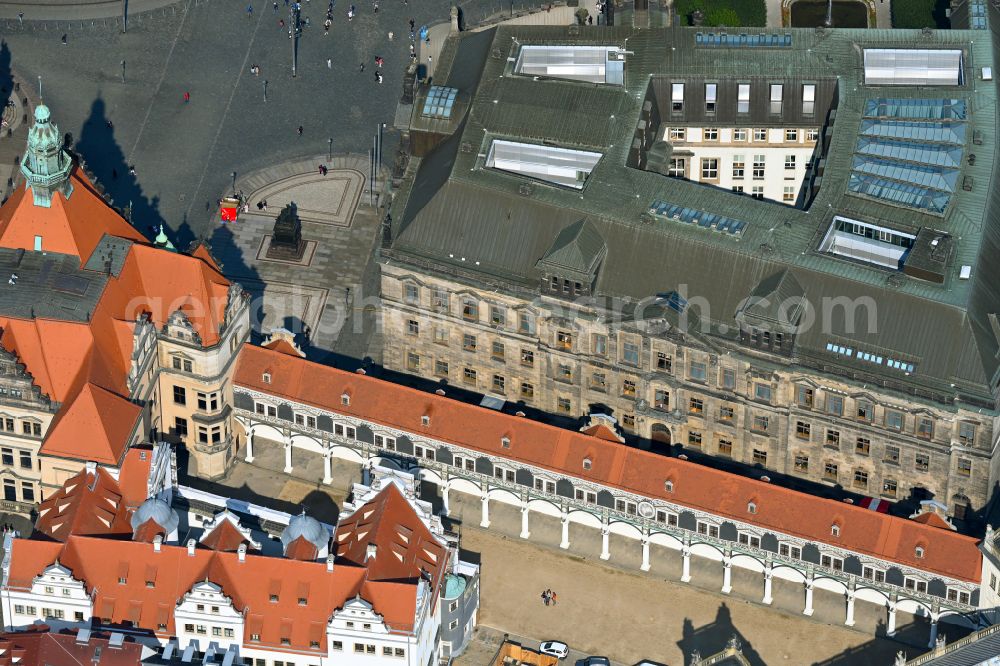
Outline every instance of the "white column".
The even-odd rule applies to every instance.
[[[724,572],[724,578],[721,592],[728,595],[732,590],[731,582],[732,562],[730,556],[726,555],[723,560]]]
[[[602,529],[601,533],[602,535],[602,551],[600,555],[600,559],[604,560],[608,560],[610,557],[609,544],[609,540],[610,530],[606,524]]]
[[[852,591],[847,591],[847,604],[845,626],[854,626],[855,622],[854,616],[855,608],[855,593]]]
[[[521,523],[522,523],[520,535],[521,538],[526,539],[530,538],[529,521],[529,507],[528,502],[523,502],[521,509]]]
[[[292,472],[293,468],[292,463],[292,447],[291,440],[292,439],[288,438],[285,443],[285,463],[284,472],[288,473]]]
[[[940,615],[937,613],[932,613],[930,617],[930,638],[928,646],[930,648],[936,647],[938,632],[938,622]]]
[[[245,462],[250,463],[254,462],[253,448],[254,434],[252,431],[248,436],[246,441],[247,443]]]
[[[814,612],[813,603],[813,581],[811,576],[805,581],[805,606],[803,614],[810,617]]]
[[[440,515],[446,517],[450,515],[449,496],[449,487],[446,482],[442,490],[442,507]]]
[[[886,632],[888,636],[894,635],[896,631],[896,606],[895,602],[890,602],[888,605],[888,612]]]
[[[645,572],[649,571],[651,567],[650,562],[650,539],[648,534],[644,534],[641,541],[642,549],[642,562],[640,569]]]
[[[482,517],[480,525],[484,528],[488,528],[490,526],[489,513],[489,497],[487,493],[482,496],[481,503],[482,501],[481,507]]]
[[[570,522],[568,513],[564,511],[561,517],[561,522],[562,532],[561,541],[559,547],[566,550],[570,545],[569,536],[569,522]]]
[[[324,471],[323,484],[331,484],[333,479],[332,478],[332,457],[331,452],[327,451],[323,454],[324,467]]]
[[[769,605],[773,602],[772,591],[773,565],[769,562],[766,567],[764,573],[765,578],[764,593],[762,603]]]
[[[682,548],[683,563],[681,581],[686,583],[691,581],[690,568],[690,561],[691,551],[689,545],[685,544]]]

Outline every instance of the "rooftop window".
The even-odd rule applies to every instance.
[[[614,85],[623,85],[625,53],[616,46],[548,45],[522,45],[513,71],[518,74]]]
[[[871,86],[893,86],[897,85],[918,86],[955,86],[963,84],[963,58],[961,50],[941,49],[864,49],[865,84]]]
[[[705,33],[697,32],[695,39],[696,46],[736,48],[743,47],[790,47],[792,43],[792,37],[790,33],[774,34],[752,34],[742,33],[738,34],[718,33]]]
[[[554,185],[576,189],[582,189],[591,172],[603,155],[597,152],[574,150],[543,145],[522,143],[503,140],[493,140],[486,161],[487,167],[509,172],[543,181]]]
[[[673,204],[660,200],[654,200],[649,209],[650,215],[666,218],[697,226],[703,229],[709,229],[735,236],[740,236],[747,226],[747,222],[720,215]]]
[[[451,118],[454,104],[458,93],[458,89],[440,86],[431,86],[426,97],[421,113],[422,116],[432,118],[447,119]]]
[[[829,231],[820,247],[820,251],[826,252],[898,270],[915,239],[914,235],[867,223],[835,215]]]

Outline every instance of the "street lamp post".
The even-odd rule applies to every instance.
[[[121,62],[121,73],[122,83],[125,84],[125,79],[126,61],[123,59]]]
[[[127,32],[127,0],[122,0],[122,22],[123,34]]]
[[[267,102],[267,93],[268,81],[264,79],[263,86],[264,102]]]
[[[332,159],[332,144],[333,140],[332,137],[328,139],[328,162],[333,160]]]
[[[297,44],[299,29],[298,25],[299,21],[298,2],[292,4],[290,11],[291,15],[290,20],[292,55],[292,76],[297,78]]]
[[[236,182],[237,172],[233,170],[232,175],[232,188],[234,195],[236,192]]]

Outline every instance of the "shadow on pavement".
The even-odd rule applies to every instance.
[[[115,138],[114,126],[108,117],[104,100],[100,96],[93,102],[90,113],[73,147],[75,152],[85,160],[87,168],[112,198],[116,208],[125,211],[125,216],[141,232],[151,238],[157,234],[159,225],[165,223],[160,213],[158,197],[148,198],[144,195],[137,174],[132,175],[126,156]],[[182,238],[173,241],[178,248],[187,247],[180,244]]]
[[[676,643],[686,659],[696,651],[703,658],[722,652],[733,640],[737,641],[747,662],[753,666],[766,666],[765,662],[756,651],[750,642],[733,623],[730,609],[725,602],[719,606],[714,622],[696,629],[690,619],[685,618],[682,630],[682,639]]]

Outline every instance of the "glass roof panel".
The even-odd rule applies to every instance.
[[[864,49],[865,84],[871,86],[893,86],[897,85],[920,86],[956,86],[962,84],[962,51],[957,49]]]
[[[555,185],[577,189],[582,189],[591,172],[603,155],[602,153],[561,148],[551,146],[516,142],[496,139],[492,142],[485,166],[544,181]]]

